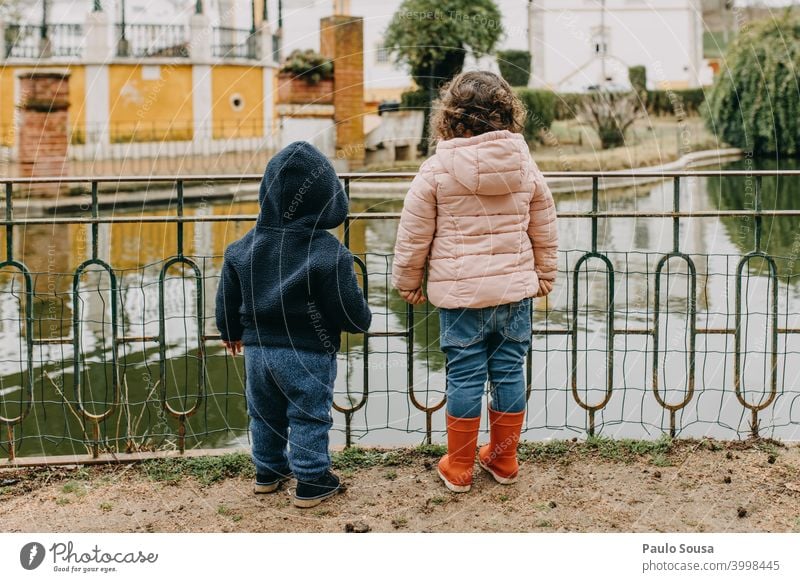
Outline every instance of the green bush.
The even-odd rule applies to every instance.
[[[302,50],[296,48],[287,58],[281,69],[282,73],[289,73],[303,79],[310,84],[316,84],[322,80],[333,79],[334,66],[332,61],[324,57],[312,49]]]
[[[407,91],[401,94],[401,108],[406,109],[426,109],[431,105],[430,91],[427,89],[418,89],[416,90]]]
[[[552,91],[546,90],[535,90],[524,88],[519,88],[515,90],[518,96],[525,106],[527,110],[523,134],[530,145],[537,141],[541,141],[541,136],[543,132],[548,132],[555,117],[556,96]]]
[[[554,113],[555,120],[561,121],[574,119],[582,109],[587,97],[586,93],[555,93],[555,115]]]
[[[752,23],[736,37],[726,53],[727,68],[719,74],[709,94],[706,116],[708,127],[725,142],[758,155],[800,156],[800,95],[798,91],[796,72],[800,66],[800,10],[787,10],[783,17]]]
[[[498,51],[496,56],[501,76],[513,87],[524,87],[528,85],[531,73],[531,52],[522,50],[507,50],[503,51]]]
[[[636,91],[640,96],[645,97],[647,93],[647,72],[645,66],[637,65],[639,66],[633,66],[628,69],[629,76],[629,80],[634,91]]]
[[[659,116],[677,115],[682,111],[685,116],[699,115],[702,105],[706,97],[706,90],[703,88],[695,88],[693,89],[671,90],[656,90],[647,92],[647,109],[649,114]]]

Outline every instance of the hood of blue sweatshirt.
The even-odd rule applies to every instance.
[[[348,201],[341,183],[331,163],[320,151],[307,142],[299,141],[289,145],[272,158],[266,168],[259,192],[260,214],[256,225],[276,228],[331,229],[338,227],[345,221],[348,210]]]
[[[226,248],[217,297],[216,319],[222,338],[229,341],[241,340],[248,346],[279,346],[330,352],[339,349],[341,332],[364,332],[370,327],[371,313],[356,278],[353,256],[329,230],[341,225],[347,217],[348,201],[334,168],[323,154],[307,142],[295,142],[281,151],[268,163],[260,189],[260,212],[256,227]]]

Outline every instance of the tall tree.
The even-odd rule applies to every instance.
[[[720,72],[708,97],[707,126],[727,143],[759,155],[781,154],[800,158],[800,83],[797,78],[800,67],[800,10],[788,8],[783,17],[754,22],[741,31],[726,53],[725,62],[728,67]]]
[[[492,53],[503,34],[500,11],[493,0],[404,0],[396,12],[386,32],[384,46],[398,63],[407,65],[416,84],[428,94],[426,110],[426,126],[431,103],[438,87],[450,80],[462,70],[466,56],[469,52],[477,57]]]

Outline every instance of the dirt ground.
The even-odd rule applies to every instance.
[[[334,465],[348,486],[347,491],[311,510],[298,510],[290,504],[291,484],[273,495],[252,494],[252,467],[246,457],[213,460],[213,466],[176,465],[165,462],[79,468],[0,470],[0,530],[7,532],[339,532],[347,531],[406,532],[682,532],[800,532],[800,446],[763,442],[674,441],[662,446],[605,441],[522,446],[520,455],[525,459],[517,485],[499,486],[477,468],[474,489],[468,494],[450,494],[440,482],[434,469],[439,450],[356,451],[337,455]]]

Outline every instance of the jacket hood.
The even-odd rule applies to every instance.
[[[333,229],[345,221],[348,211],[348,200],[341,183],[333,167],[324,154],[307,142],[299,141],[290,144],[270,160],[266,168],[259,190],[260,211],[257,225],[275,227],[302,227],[314,229]]]
[[[523,190],[528,179],[531,163],[530,152],[523,136],[506,130],[498,130],[467,138],[456,138],[440,142],[437,146],[435,155],[447,172],[458,182],[474,194],[485,195],[504,195]]]

